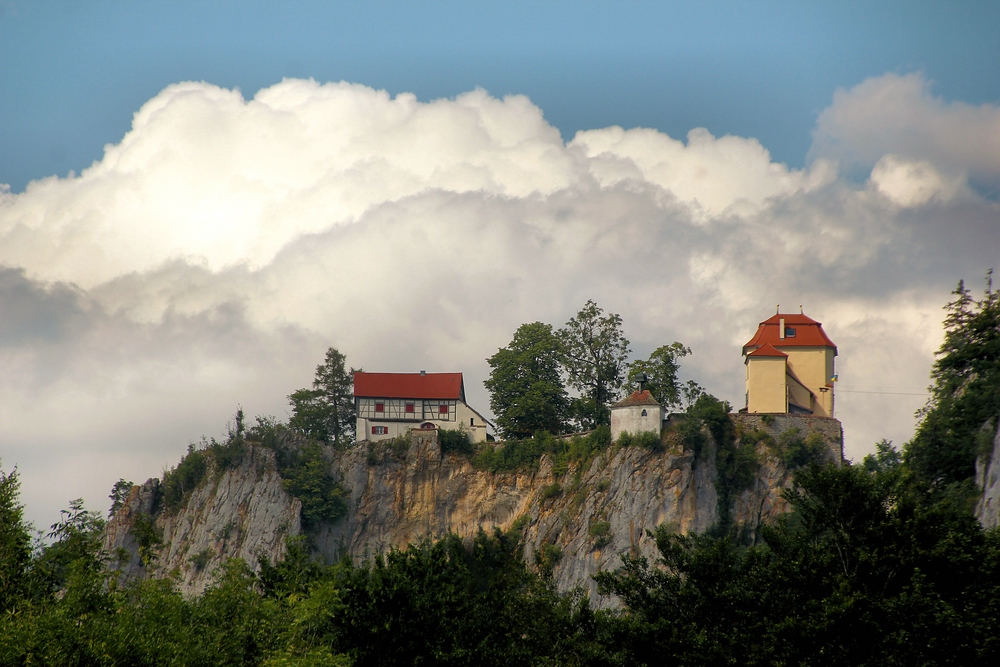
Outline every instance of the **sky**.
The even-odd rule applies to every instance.
[[[5,471],[17,466],[28,518],[44,529],[74,497],[103,512],[114,481],[158,476],[203,436],[221,438],[235,410],[287,418],[287,394],[309,384],[327,346],[338,347],[351,365],[373,371],[462,371],[472,406],[489,413],[486,360],[526,321],[563,325],[588,299],[621,316],[636,359],[677,339],[693,349],[681,372],[739,408],[744,403],[741,346],[776,308],[818,318],[838,347],[837,417],[844,423],[846,456],[859,460],[883,437],[900,444],[910,438],[941,337],[942,308],[960,278],[981,292],[987,270],[1000,264],[1000,6],[993,3],[576,3],[56,2],[0,2],[0,215],[0,460]]]

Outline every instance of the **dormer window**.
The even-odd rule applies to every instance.
[[[788,338],[792,338],[796,337],[796,331],[794,328],[786,326],[784,330],[785,332],[785,337]]]

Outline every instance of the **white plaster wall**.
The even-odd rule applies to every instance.
[[[612,441],[616,441],[623,431],[634,435],[643,432],[651,432],[660,433],[664,416],[663,408],[659,406],[640,405],[613,408],[611,416],[611,433]],[[641,415],[644,410],[648,413],[645,417]]]

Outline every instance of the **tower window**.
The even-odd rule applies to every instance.
[[[644,417],[648,416],[647,415],[647,410],[643,409],[641,412],[641,416]]]

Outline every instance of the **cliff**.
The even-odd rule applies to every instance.
[[[992,447],[989,451],[980,456],[976,463],[976,485],[981,495],[976,507],[976,515],[982,525],[986,528],[994,528],[1000,525],[1000,423],[993,434]]]
[[[820,458],[842,461],[842,430],[837,420],[788,415],[733,415],[738,433],[755,433],[755,470],[751,480],[737,488],[724,488],[716,468],[716,444],[710,436],[697,453],[674,434],[665,435],[662,449],[614,445],[556,471],[548,454],[518,472],[492,472],[475,468],[467,455],[443,454],[434,433],[413,432],[407,451],[394,453],[383,444],[359,443],[344,451],[324,450],[329,473],[350,491],[348,515],[334,523],[320,524],[308,536],[319,555],[329,562],[345,554],[356,559],[428,537],[437,538],[450,531],[466,537],[481,529],[520,532],[526,560],[533,564],[537,557],[551,565],[556,586],[563,591],[580,586],[594,594],[596,586],[589,575],[620,565],[622,552],[655,557],[655,545],[645,532],[663,524],[677,533],[702,532],[720,520],[720,509],[727,509],[732,519],[753,529],[788,510],[780,492],[791,483],[786,457],[778,445],[783,435],[813,435],[821,444]],[[170,512],[157,507],[157,479],[136,488],[107,527],[105,547],[120,554],[123,577],[173,576],[184,593],[197,593],[210,581],[215,568],[229,557],[242,557],[253,566],[259,554],[274,561],[283,555],[285,538],[301,534],[300,503],[285,491],[271,448],[248,443],[237,465],[224,470],[210,469],[180,507]],[[720,508],[720,498],[729,499],[727,508]]]

